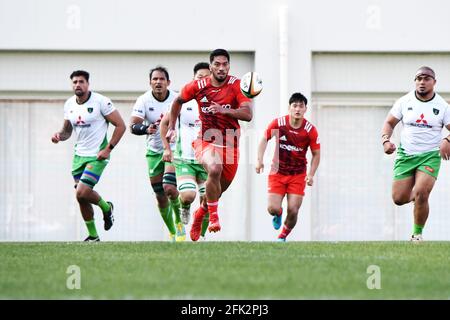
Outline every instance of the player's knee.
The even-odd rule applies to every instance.
[[[429,197],[430,192],[427,190],[423,188],[417,188],[414,193],[414,198],[415,202],[419,202],[424,203],[422,202],[427,202]]]
[[[194,202],[196,196],[196,192],[194,191],[188,191],[184,192],[181,192],[180,195],[180,199],[181,203],[187,205],[185,204],[190,204]]]
[[[401,206],[410,202],[410,200],[409,196],[404,195],[395,193],[393,193],[392,196],[393,201],[396,205]]]
[[[174,198],[178,196],[178,191],[176,187],[176,186],[164,184],[163,185],[164,192],[168,197],[173,198]]]
[[[173,197],[178,195],[176,176],[174,172],[168,172],[163,174],[163,188],[166,195]]]
[[[280,213],[281,209],[279,206],[273,205],[269,205],[267,209],[270,214],[273,215],[277,214],[278,215]]]
[[[77,200],[80,202],[86,201],[91,190],[87,188],[77,188],[76,195]]]

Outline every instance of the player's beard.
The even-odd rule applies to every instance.
[[[430,90],[426,91],[426,89],[422,90],[418,89],[420,90],[416,90],[417,95],[421,97],[424,97],[430,94],[431,91]]]
[[[216,78],[214,79],[220,83],[224,82],[227,76],[227,74],[226,73],[222,75],[221,73],[221,75],[217,74],[217,75],[213,73],[213,77]],[[220,77],[222,78],[219,78]]]
[[[75,90],[75,92],[74,92],[77,97],[83,97],[85,93],[86,92],[83,92],[80,88],[79,90]]]

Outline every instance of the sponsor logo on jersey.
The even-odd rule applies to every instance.
[[[149,107],[149,111],[154,111],[154,107]]]
[[[302,148],[290,145],[284,144],[280,144],[280,149],[283,149],[289,151],[295,151],[299,152],[303,150]]]
[[[411,111],[413,110],[413,107],[407,107],[409,108],[406,110]]]
[[[287,141],[287,139],[283,134],[282,138],[281,136],[279,140],[282,141]]]
[[[424,118],[424,114],[422,113],[419,120],[418,118],[416,121],[416,123],[420,123],[427,124],[427,120],[425,119]]]
[[[421,117],[414,122],[416,123],[412,123],[409,125],[422,128],[432,128],[432,126],[427,124],[429,123],[427,121],[425,118],[424,114],[423,113],[419,116]]]
[[[433,108],[433,113],[436,115],[440,114],[439,113],[439,109]]]
[[[204,113],[213,114],[213,113],[210,108],[210,106],[203,106],[202,105],[201,110]],[[221,105],[221,107],[227,109],[231,109],[231,105],[229,104],[224,104],[226,105]]]
[[[187,107],[187,111],[192,111],[193,110],[192,107]]]
[[[139,113],[143,113],[143,111],[138,109],[133,109],[133,111]]]
[[[205,103],[209,102],[206,96],[204,96],[200,101],[200,102]]]
[[[76,127],[82,127],[80,128],[89,127],[92,125],[90,124],[86,124],[85,121],[82,120],[81,116],[79,116],[75,124]]]
[[[212,112],[211,112],[209,107],[205,106],[202,106],[201,109],[202,113],[207,113],[205,114],[211,113],[212,115]]]

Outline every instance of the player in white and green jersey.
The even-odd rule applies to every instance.
[[[75,129],[76,141],[72,169],[72,174],[75,182],[76,194],[82,215],[87,227],[89,235],[84,241],[89,242],[96,242],[100,240],[95,226],[93,204],[99,206],[103,213],[104,229],[109,230],[112,226],[114,221],[113,212],[113,204],[104,200],[93,188],[97,184],[104,169],[109,161],[111,150],[118,144],[126,129],[124,122],[120,114],[114,107],[110,99],[100,94],[89,90],[89,73],[83,70],[73,71],[70,77],[75,95],[68,99],[64,106],[64,121],[63,128],[52,136],[52,142],[56,143],[67,140]],[[115,128],[110,143],[107,138],[108,123],[114,124]]]
[[[436,82],[434,71],[428,67],[422,67],[417,70],[415,77],[415,90],[398,99],[391,109],[384,123],[382,131],[382,142],[385,154],[391,154],[396,150],[396,146],[389,140],[396,125],[401,121],[403,125],[400,144],[394,166],[394,180],[392,188],[392,196],[395,204],[402,205],[414,201],[414,226],[411,241],[422,241],[422,232],[428,217],[429,211],[428,199],[439,172],[441,158],[448,160],[450,153],[450,137],[442,138],[442,130],[444,126],[450,130],[450,108],[444,99],[433,90]]]
[[[169,231],[169,236],[172,241],[185,241],[185,230],[180,217],[180,203],[178,197],[178,193],[175,174],[175,167],[169,162],[165,163],[162,159],[164,149],[160,134],[160,124],[161,120],[168,110],[173,101],[176,97],[176,93],[168,89],[170,83],[169,74],[166,68],[158,66],[151,70],[149,75],[151,89],[139,97],[134,105],[131,117],[131,132],[136,135],[147,135],[147,151],[146,155],[148,166],[148,171],[151,185],[155,193],[158,206],[161,216]],[[175,215],[175,224],[174,222],[173,215]]]
[[[176,125],[177,133],[176,147],[174,152],[169,148],[169,144],[165,138],[163,140],[165,151],[164,160],[169,161],[173,161],[176,167],[176,176],[181,206],[181,219],[184,224],[188,224],[190,217],[190,208],[196,197],[197,186],[200,197],[200,204],[203,210],[207,211],[207,205],[204,197],[205,193],[205,182],[207,178],[207,172],[203,167],[195,158],[194,150],[192,146],[192,142],[197,139],[201,129],[201,122],[199,116],[197,101],[193,100],[183,105]],[[194,67],[194,79],[198,80],[210,75],[209,64],[205,62],[199,62]],[[164,117],[161,123],[161,136],[165,137],[168,131],[169,117],[169,112]],[[204,237],[209,223],[209,216],[207,213],[203,219],[201,235]]]

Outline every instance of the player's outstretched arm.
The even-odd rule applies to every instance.
[[[100,161],[108,158],[112,149],[118,144],[123,135],[126,130],[125,124],[118,110],[114,110],[114,111],[106,116],[105,115],[105,119],[113,125],[115,126],[112,136],[108,144],[105,149],[99,151],[97,157]]]
[[[262,173],[264,169],[264,164],[263,160],[265,151],[267,147],[268,142],[265,136],[263,136],[259,144],[257,152],[257,160],[255,168],[257,174]]]
[[[63,126],[61,130],[58,132],[57,132],[52,136],[51,141],[56,144],[57,143],[61,141],[65,141],[65,140],[69,139],[72,133],[73,129],[72,125],[69,120],[64,120]]]
[[[308,186],[312,186],[314,181],[314,177],[320,162],[320,149],[315,149],[317,150],[311,150],[312,156],[310,170],[306,177],[306,182]]]
[[[400,120],[396,118],[393,115],[389,114],[388,115],[383,125],[382,130],[382,142],[385,154],[392,154],[396,149],[396,147],[394,143],[390,142],[390,139],[392,135],[394,129]]]

